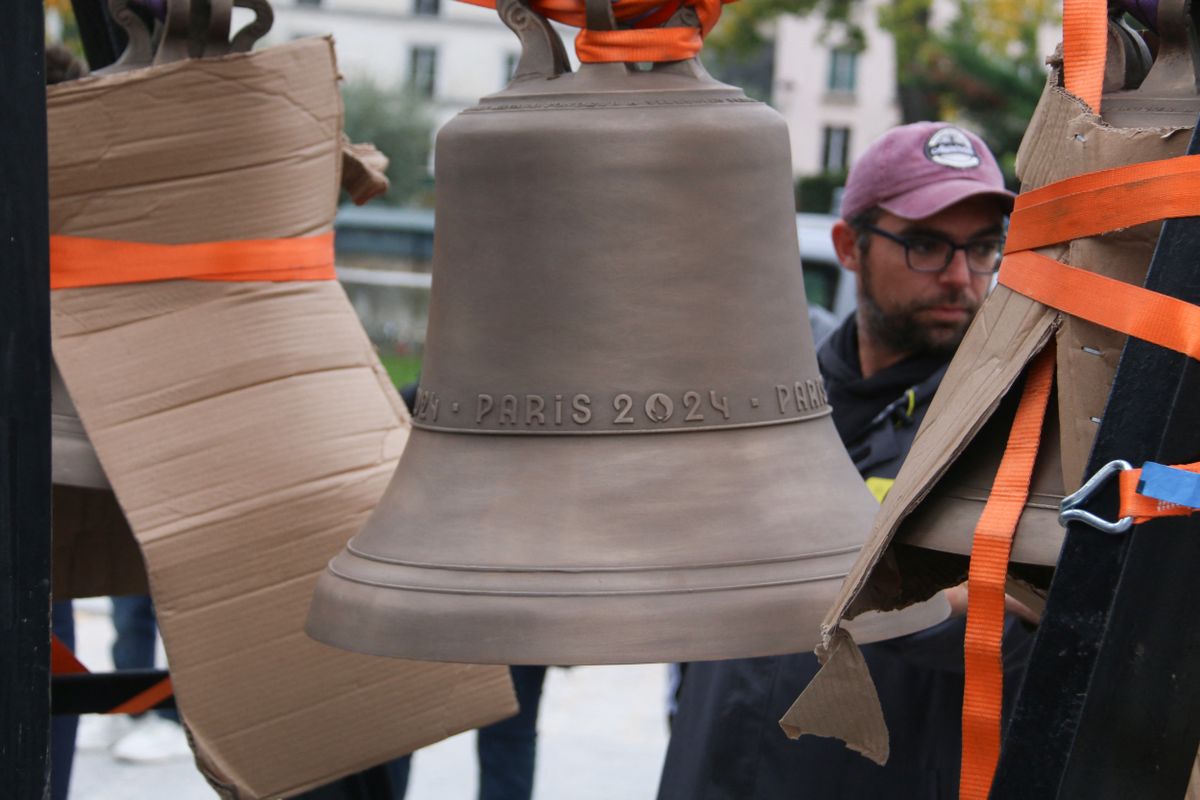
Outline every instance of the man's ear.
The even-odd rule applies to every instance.
[[[858,245],[858,233],[844,220],[839,220],[833,224],[831,232],[832,242],[837,256],[841,264],[845,269],[857,273],[860,269],[860,251]]]

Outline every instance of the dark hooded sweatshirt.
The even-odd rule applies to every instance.
[[[861,647],[877,688],[890,735],[891,756],[882,768],[833,739],[806,736],[790,741],[777,723],[820,667],[812,653],[690,664],[686,672],[659,788],[659,800],[784,800],[918,800],[957,797],[961,742],[962,656],[964,620],[956,618],[919,634]],[[825,340],[817,353],[838,432],[860,472],[877,493],[883,493],[897,473],[948,364],[948,358],[922,356],[906,360],[865,379],[860,373],[855,319],[853,315]],[[1005,704],[1007,712],[1032,636],[1018,624],[1009,623],[1005,639]]]

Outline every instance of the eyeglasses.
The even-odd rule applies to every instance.
[[[992,238],[972,240],[962,244],[958,244],[947,238],[933,234],[916,234],[908,236],[900,236],[872,225],[861,225],[860,228],[898,243],[904,247],[907,265],[913,271],[924,273],[940,273],[949,267],[957,250],[964,251],[969,272],[989,276],[999,268],[1003,256],[1004,242],[1003,238]]]

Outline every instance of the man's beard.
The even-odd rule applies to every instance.
[[[859,315],[875,342],[891,351],[908,357],[920,355],[948,356],[953,354],[961,342],[969,325],[978,309],[978,305],[970,301],[964,291],[949,290],[939,297],[913,302],[901,308],[885,311],[878,303],[871,283],[869,265],[864,257],[860,270]],[[946,306],[967,308],[968,316],[958,325],[922,323],[916,314],[922,310]]]

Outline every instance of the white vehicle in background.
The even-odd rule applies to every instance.
[[[810,318],[814,334],[814,341],[818,342],[850,313],[854,310],[856,303],[855,280],[853,274],[841,266],[833,246],[831,235],[832,228],[838,217],[827,214],[800,213],[796,215],[796,224]]]

